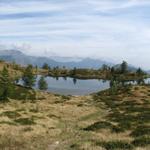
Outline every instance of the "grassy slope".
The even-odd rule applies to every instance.
[[[8,69],[9,73],[9,76],[10,74],[11,78],[15,78],[21,76],[22,73],[22,69],[24,69],[20,66],[16,64],[8,63],[9,62],[0,61],[0,71],[2,71],[4,66]]]
[[[83,149],[89,150],[122,149],[127,149],[146,150],[150,149],[149,145],[150,141],[149,137],[150,133],[150,106],[149,108],[150,100],[150,87],[146,86],[131,87],[129,91],[120,90],[117,95],[109,95],[108,91],[102,92],[88,96],[80,96],[76,97],[70,96],[64,96],[54,95],[49,93],[37,92],[36,96],[36,100],[12,100],[9,102],[0,104],[0,145],[1,149],[30,150],[59,150],[76,149],[74,150]]]
[[[15,91],[11,97],[11,98],[16,99],[6,103],[0,103],[0,149],[37,150],[47,149],[50,150],[56,149],[60,150],[73,149],[95,149],[93,150],[102,149],[131,149],[146,150],[150,149],[149,145],[150,143],[150,117],[150,105],[149,107],[150,99],[150,87],[146,86],[133,87],[129,90],[121,89],[117,95],[110,95],[107,90],[99,93],[88,96],[70,97],[55,95],[49,93],[37,92],[22,87],[16,86]],[[16,69],[12,64],[1,62],[0,67],[1,71],[4,65],[8,67],[11,77],[15,77],[22,74],[20,69]],[[41,69],[40,72],[44,72]]]

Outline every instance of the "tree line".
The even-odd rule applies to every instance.
[[[97,71],[102,71],[103,74],[105,72],[111,74],[110,78],[109,76],[111,90],[116,92],[118,85],[119,87],[121,83],[123,87],[124,85],[124,81],[122,77],[122,76],[126,77],[130,72],[128,67],[128,63],[124,61],[123,61],[121,65],[118,67],[110,67],[106,65],[104,65]],[[0,87],[1,85],[0,94],[0,98],[3,99],[7,100],[10,95],[11,92],[13,92],[15,84],[19,84],[18,83],[20,79],[16,78],[15,80],[11,79],[7,66],[4,66],[3,69],[0,74]],[[36,75],[34,71],[35,70],[35,67],[31,66],[33,65],[28,65],[23,71],[22,79],[24,87],[31,88],[34,86],[35,86],[36,80]],[[75,68],[70,70],[71,74],[72,77],[77,77],[75,76],[79,73],[85,75],[87,74],[92,75],[91,72],[91,70],[87,69],[79,69]],[[38,82],[38,88],[41,90],[46,90],[48,89],[48,85],[44,77],[45,76],[41,76]],[[135,73],[136,73],[136,76],[138,76],[138,84],[143,83],[143,77],[145,74],[145,72],[140,68],[138,68]],[[54,72],[57,78],[57,73],[58,72],[60,68],[58,67],[54,67],[53,69],[48,66],[48,64],[44,64],[42,68],[50,71],[54,71]],[[64,75],[67,71],[66,67],[65,67],[62,68]],[[36,70],[38,70],[38,67],[37,68],[36,66]],[[96,70],[92,70],[93,72]],[[77,78],[72,78],[74,79],[76,79]]]
[[[57,66],[52,68],[48,64],[44,63],[42,67],[42,69],[47,70],[49,76],[62,77],[66,76],[71,77],[75,77],[80,78],[80,77],[94,78],[98,78],[109,79],[109,80],[114,76],[120,76],[121,78],[121,74],[123,77],[123,75],[127,77],[128,75],[132,76],[132,74],[134,79],[135,75],[137,77],[141,77],[145,75],[146,73],[140,68],[139,68],[136,70],[131,68],[126,61],[123,61],[120,65],[116,65],[111,67],[105,64],[100,67],[99,69],[95,69],[77,68],[75,67],[72,69],[67,68],[64,66],[61,68]]]

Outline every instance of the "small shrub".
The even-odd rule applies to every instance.
[[[71,147],[70,148],[75,150],[79,149],[79,145],[77,144],[73,144],[69,146]]]
[[[15,125],[16,127],[16,123],[7,121],[1,121],[0,124],[4,124],[11,125]]]
[[[15,122],[21,125],[34,125],[35,123],[33,119],[34,118],[19,118],[21,119],[16,119]]]
[[[63,96],[60,97],[64,100],[70,100],[70,96],[61,95]]]
[[[130,135],[134,137],[137,137],[146,135],[150,135],[150,126],[139,126],[133,131],[132,132]]]
[[[140,138],[137,138],[131,143],[135,146],[144,147],[150,145],[150,137],[138,137]]]
[[[100,129],[112,128],[113,125],[111,123],[102,121],[101,122],[97,122],[83,129],[83,130],[88,131],[96,131]]]
[[[12,111],[8,111],[4,112],[0,115],[2,116],[6,116],[11,119],[16,118],[21,116],[18,112]]]
[[[133,145],[127,142],[121,141],[110,141],[108,142],[96,142],[95,144],[98,146],[102,146],[103,147],[107,150],[118,150],[116,149],[125,150],[129,150],[133,149]]]

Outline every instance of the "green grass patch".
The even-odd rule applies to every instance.
[[[150,135],[150,126],[142,125],[143,126],[138,126],[135,130],[134,129],[130,135],[134,137],[144,136],[145,135]]]
[[[81,147],[77,144],[72,144],[71,146],[70,144],[70,149],[73,150],[77,150],[78,149],[79,150],[80,148]]]
[[[101,122],[97,122],[83,129],[83,130],[88,131],[97,131],[103,129],[110,129],[111,131],[117,133],[122,132],[124,131],[120,128],[108,122],[104,121],[99,121]]]
[[[72,98],[69,96],[63,95],[60,97],[64,100],[70,100]]]
[[[25,99],[31,100],[35,100],[36,98],[36,93],[33,89],[29,88],[26,88],[22,86],[16,85],[12,85],[11,91],[9,93],[8,97],[12,99],[21,100],[27,100]],[[0,88],[0,99],[2,94],[3,96],[3,90],[4,92],[3,86],[1,83]]]
[[[143,137],[136,138],[132,143],[134,146],[139,147],[145,147],[149,145],[150,145],[150,137],[143,136]]]
[[[18,112],[14,111],[6,111],[2,113],[1,112],[0,116],[6,116],[11,119],[13,119],[21,116]]]
[[[108,122],[102,121],[100,122],[96,122],[93,124],[83,129],[83,130],[88,131],[96,131],[101,129],[112,128],[112,124]]]
[[[15,125],[16,127],[17,124],[13,122],[7,121],[0,121],[0,124],[4,124],[11,125]]]
[[[24,125],[35,125],[37,123],[35,123],[33,118],[21,118],[14,120],[17,124]]]
[[[96,140],[95,145],[103,147],[107,150],[129,150],[133,149],[133,145],[127,142],[121,141],[116,141],[102,142],[97,141]]]

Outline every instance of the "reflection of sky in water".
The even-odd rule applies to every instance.
[[[109,88],[109,81],[97,80],[96,79],[84,80],[69,78],[59,77],[61,78],[46,77],[45,80],[47,81],[48,85],[48,91],[51,92],[59,94],[70,95],[84,95],[100,91]],[[38,77],[37,75],[37,81],[35,87],[36,90],[38,87],[38,82],[40,78],[40,74]],[[129,84],[137,84],[137,82],[135,81],[130,81],[125,83]],[[144,80],[146,84],[150,83],[150,78]],[[20,84],[22,84],[21,80],[19,83]]]
[[[48,91],[60,94],[71,95],[82,95],[91,93],[96,92],[109,88],[109,81],[103,82],[103,80],[94,80],[96,79],[88,80],[82,80],[70,78],[66,78],[66,79],[62,77],[58,78],[58,80],[55,78],[51,77],[47,77],[45,78],[48,84]],[[37,82],[35,88],[38,88],[38,82]],[[38,76],[37,79],[37,81],[39,80],[40,76]]]
[[[150,78],[148,78],[144,80],[146,84],[150,84]]]

